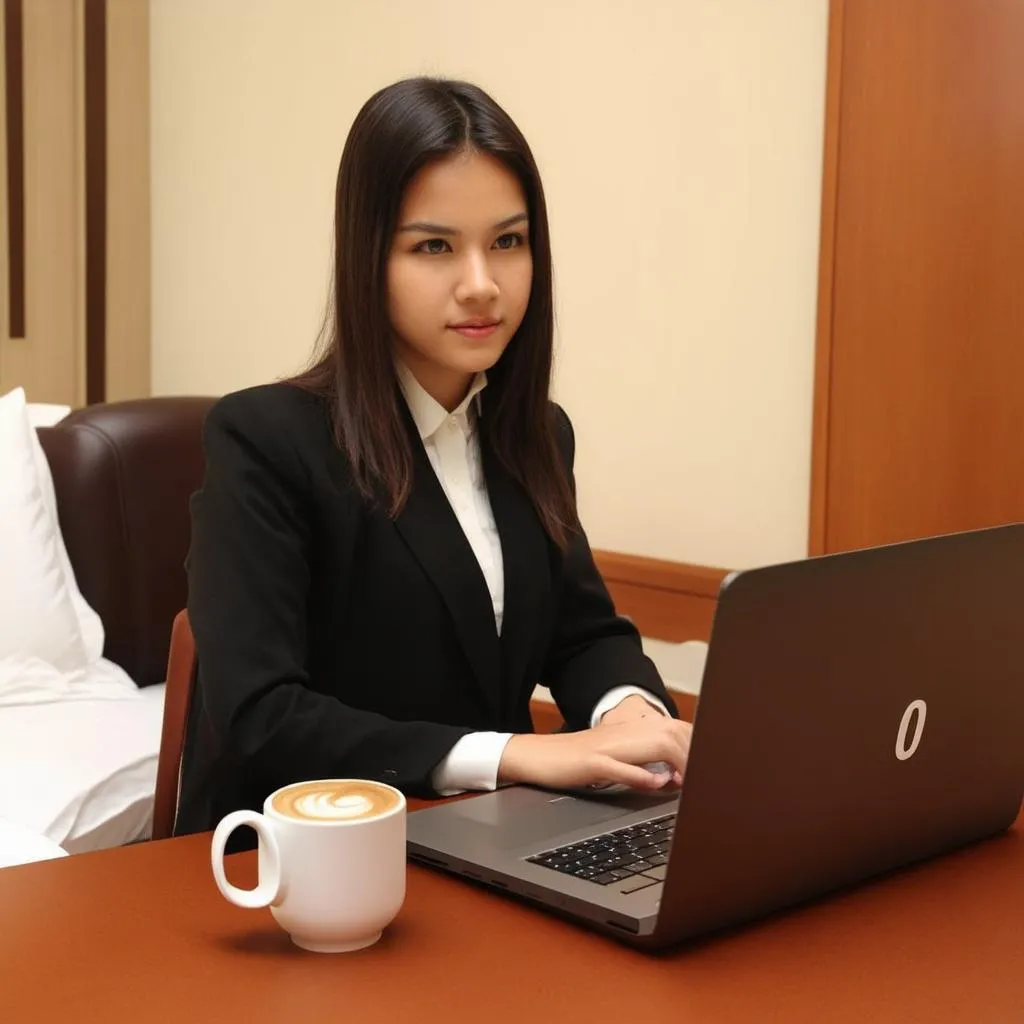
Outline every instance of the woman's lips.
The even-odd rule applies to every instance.
[[[465,337],[476,340],[484,339],[493,334],[500,324],[500,321],[469,321],[464,323],[452,325],[450,328]]]

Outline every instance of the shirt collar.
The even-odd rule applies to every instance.
[[[405,364],[398,360],[396,364],[398,381],[422,441],[432,437],[449,416],[462,420],[467,420],[469,408],[487,385],[487,373],[481,372],[477,374],[467,394],[460,404],[450,413],[425,390]],[[477,402],[476,411],[480,411]]]

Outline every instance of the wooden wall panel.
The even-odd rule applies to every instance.
[[[135,0],[106,0],[107,60],[107,158],[106,335],[105,398],[110,401],[149,396],[151,389],[151,301],[149,4]]]
[[[84,264],[81,146],[83,123],[81,104],[82,84],[82,26],[79,9],[71,0],[22,3],[25,272],[25,336],[0,339],[0,393],[22,384],[32,401],[80,404],[84,398],[84,294],[81,286]]]
[[[811,551],[833,551],[1024,519],[1024,473],[1020,472],[1024,421],[1024,287],[1024,4],[1011,0],[845,0],[833,3],[823,228],[822,285],[813,477]]]
[[[0,25],[0,92],[0,233],[3,239],[0,272],[3,282],[0,312],[0,392],[23,385],[31,401],[78,405],[89,402],[144,396],[150,392],[149,61],[149,5],[141,0],[5,0]],[[4,37],[10,24],[21,24],[18,69],[11,68]],[[21,331],[17,307],[6,301],[7,292],[24,293],[25,328]],[[11,162],[25,173],[11,176]]]
[[[629,617],[645,637],[678,643],[688,640],[708,640],[719,587],[728,570],[595,550],[595,560],[610,591],[619,613]]]

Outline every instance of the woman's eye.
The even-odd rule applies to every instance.
[[[415,246],[414,251],[421,252],[432,255],[440,255],[450,250],[450,246],[446,240],[441,238],[433,238],[424,241]]]
[[[525,239],[523,233],[510,233],[499,236],[495,243],[495,248],[505,250],[516,248],[524,244]]]

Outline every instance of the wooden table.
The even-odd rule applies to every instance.
[[[418,867],[411,867],[405,908],[377,946],[355,954],[317,955],[295,949],[265,911],[244,911],[224,901],[215,889],[209,866],[209,833],[0,870],[0,1020],[3,1024],[281,1021],[398,1022],[528,1021],[591,1024],[649,1022],[900,1024],[1019,1024],[1024,1021],[1024,815],[1010,834],[737,931],[658,955],[644,954],[507,899]],[[255,854],[246,852],[228,860],[233,881],[250,886],[255,877]]]

